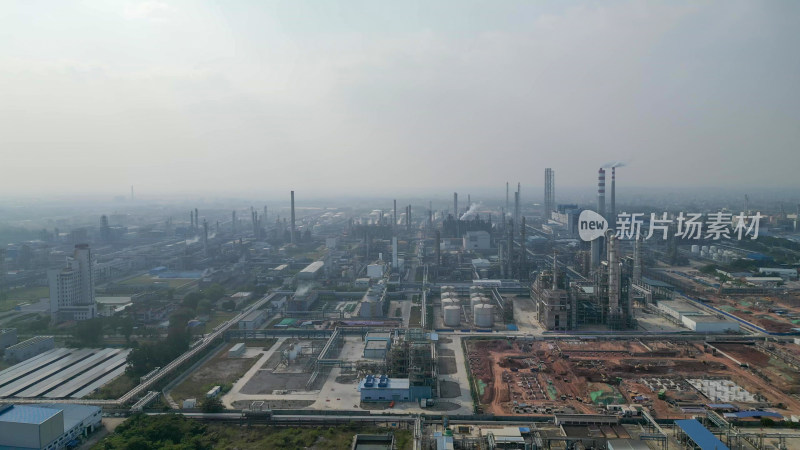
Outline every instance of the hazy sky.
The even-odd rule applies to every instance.
[[[503,192],[505,180],[519,181],[539,193],[545,167],[555,168],[557,186],[592,185],[598,165],[616,159],[630,164],[619,172],[627,185],[736,185],[800,187],[800,1],[643,2],[487,1],[207,1],[21,0],[0,5],[0,192],[6,196],[21,191],[125,194],[133,183],[143,193],[300,191],[318,194],[363,191],[374,193],[435,189],[447,192],[471,186],[496,186]]]

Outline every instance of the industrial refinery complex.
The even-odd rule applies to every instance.
[[[231,210],[190,208],[188,214],[140,226],[153,212],[100,217],[97,225],[43,231],[41,240],[10,245],[3,250],[4,286],[11,294],[46,285],[38,301],[20,302],[0,317],[4,367],[0,371],[0,448],[62,448],[90,436],[103,416],[172,411],[203,421],[279,424],[339,423],[345,420],[413,430],[416,448],[689,448],[800,448],[800,433],[792,431],[800,419],[800,284],[796,267],[800,249],[780,244],[798,235],[798,215],[745,207],[740,224],[727,206],[727,239],[699,233],[687,240],[686,217],[676,204],[664,213],[649,208],[634,216],[630,202],[615,191],[623,182],[621,163],[599,169],[595,204],[558,203],[554,169],[545,168],[543,196],[523,196],[522,183],[505,185],[505,198],[483,199],[453,192],[451,200],[401,205],[395,199],[361,209],[308,205],[292,190],[285,205]],[[710,222],[717,210],[705,213],[699,227],[721,227]],[[770,236],[761,244],[753,235]],[[735,239],[738,228],[748,239]]]

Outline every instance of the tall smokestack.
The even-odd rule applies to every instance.
[[[200,224],[199,219],[199,213],[197,208],[196,207],[194,211],[195,217],[194,221],[195,227],[199,229]]]
[[[194,230],[194,215],[192,210],[190,210],[190,229]]]
[[[134,199],[134,187],[135,186],[131,185],[130,194],[130,198],[132,202]]]
[[[208,246],[208,224],[207,220],[204,219],[203,226],[203,246],[205,255],[208,256],[209,251]]]
[[[394,199],[394,209],[393,224],[392,228],[395,229],[397,226],[397,201],[398,200]]]
[[[508,213],[509,209],[509,182],[507,182],[506,185],[506,194],[505,211],[504,216]]]
[[[454,193],[454,204],[453,215],[456,220],[460,219],[459,218],[458,213],[458,194],[456,193]]]
[[[393,271],[399,271],[398,250],[397,238],[396,236],[392,238],[392,267]]]
[[[609,232],[608,241],[608,274],[609,278],[608,283],[609,309],[609,316],[612,317],[619,314],[620,284],[620,270],[617,252],[617,240],[615,235]]]
[[[605,217],[605,181],[606,179],[605,174],[605,170],[601,167],[598,172],[598,212],[601,216]]]
[[[291,190],[291,221],[290,240],[293,245],[295,242],[295,192]]]
[[[266,205],[264,205],[263,212],[263,214],[262,219],[265,224],[269,222],[267,222],[267,217],[268,209]]]
[[[513,250],[513,237],[514,225],[515,224],[511,223],[509,229],[507,240],[507,273],[509,277],[513,277],[512,272]]]
[[[554,171],[550,168],[545,168],[545,181],[544,204],[544,221],[548,220],[551,216],[552,211],[556,210],[555,206],[554,195]]]
[[[518,191],[516,192],[515,193],[515,199],[514,214],[512,226],[517,224],[519,223],[520,205],[520,192]]]
[[[634,283],[640,283],[642,278],[642,258],[641,251],[642,239],[641,235],[636,237],[634,245],[634,255],[633,278]]]
[[[436,258],[436,262],[437,266],[441,264],[441,234],[439,230],[437,228],[436,233],[436,240],[435,244]]]
[[[521,279],[527,275],[527,264],[526,241],[526,220],[525,216],[522,216],[521,221],[520,233],[521,239],[520,246],[521,250],[520,259],[519,277]]]
[[[615,194],[615,172],[616,168],[615,166],[611,168],[612,173],[611,176],[611,191],[610,204],[609,227],[610,229],[615,230],[616,222],[616,217]]]
[[[553,256],[552,282],[552,290],[554,290],[558,289],[558,277],[557,256],[557,252],[554,251]]]

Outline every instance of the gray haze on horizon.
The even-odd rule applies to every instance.
[[[415,2],[99,1],[5,2],[0,20],[0,149],[3,158],[0,194],[105,193],[124,196],[132,184],[144,192],[242,194],[297,189],[317,195],[364,192],[368,195],[457,189],[462,186],[503,186],[507,180],[540,197],[544,166],[555,168],[557,193],[560,186],[591,186],[599,166],[616,159],[629,164],[618,172],[628,186],[717,186],[798,188],[800,127],[800,51],[800,3],[732,1],[690,2],[491,2],[457,1]]]

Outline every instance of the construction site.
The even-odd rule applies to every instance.
[[[787,418],[800,412],[800,402],[794,393],[798,392],[797,377],[798,355],[790,345],[749,341],[627,340],[574,339],[570,340],[472,339],[465,343],[472,387],[480,411],[499,415],[601,414],[638,415],[644,411],[658,419],[679,419],[703,412],[712,405],[722,404],[732,412],[768,408],[771,412]]]

